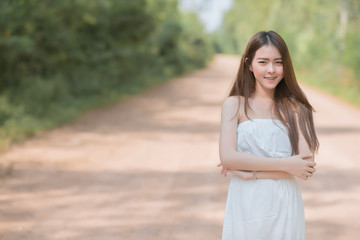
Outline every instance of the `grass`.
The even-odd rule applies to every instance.
[[[302,70],[297,73],[297,78],[302,82],[323,91],[340,98],[360,108],[360,83],[356,81],[356,78],[351,70],[346,68],[332,68],[329,66],[324,66],[316,71],[312,71]]]

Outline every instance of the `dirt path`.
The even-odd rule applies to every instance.
[[[40,135],[1,154],[1,165],[8,166],[11,162],[14,168],[10,177],[0,179],[0,240],[47,240],[74,239],[78,240],[161,239],[220,239],[223,216],[229,179],[224,179],[215,167],[218,162],[218,139],[221,104],[229,88],[237,67],[238,59],[234,57],[218,56],[208,68],[182,77],[103,109],[89,112],[73,124]],[[332,97],[312,89],[305,87],[305,91],[317,110],[316,120],[321,146],[318,158],[318,171],[311,181],[301,183],[306,211],[307,239],[359,239],[360,193],[360,110]]]

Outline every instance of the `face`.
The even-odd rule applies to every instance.
[[[271,45],[264,45],[256,51],[254,58],[251,64],[250,69],[253,73],[255,77],[256,81],[256,90],[261,89],[265,91],[274,91],[276,87],[283,78],[283,64],[281,55],[278,49]]]

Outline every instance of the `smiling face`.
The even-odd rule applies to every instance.
[[[256,80],[256,91],[260,91],[272,94],[274,93],[276,87],[283,78],[284,77],[282,57],[278,49],[270,44],[263,46],[257,50],[250,66],[250,69],[253,73]]]

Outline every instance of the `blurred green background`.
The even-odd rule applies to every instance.
[[[249,38],[256,32],[262,30],[273,30],[279,33],[286,41],[290,50],[298,80],[339,96],[355,104],[360,106],[360,0],[274,0],[270,1],[262,0],[233,0],[232,8],[226,14],[221,28],[213,34],[215,49],[221,52],[232,54],[241,54]]]
[[[62,124],[74,119],[83,111],[104,105],[171,78],[182,73],[206,66],[213,56],[213,49],[209,38],[203,31],[203,27],[195,13],[179,11],[177,0],[133,0],[129,1],[101,0],[1,0],[0,5],[0,110],[0,147],[4,148],[14,141],[33,135],[40,131]]]
[[[215,8],[221,0],[133,0],[129,1],[101,0],[1,0],[0,8],[0,148],[4,149],[13,142],[34,135],[40,131],[60,125],[75,119],[83,112],[91,108],[100,107],[170,79],[175,76],[205,67],[216,53],[241,55],[249,38],[259,30],[274,30],[280,33],[288,44],[299,80],[340,96],[360,106],[360,52],[358,48],[360,41],[360,5],[358,0],[308,0],[298,1],[276,0],[269,1],[263,0],[227,0],[228,6],[220,26],[213,28],[205,28],[207,22],[213,21],[213,16],[203,17],[205,12]]]

